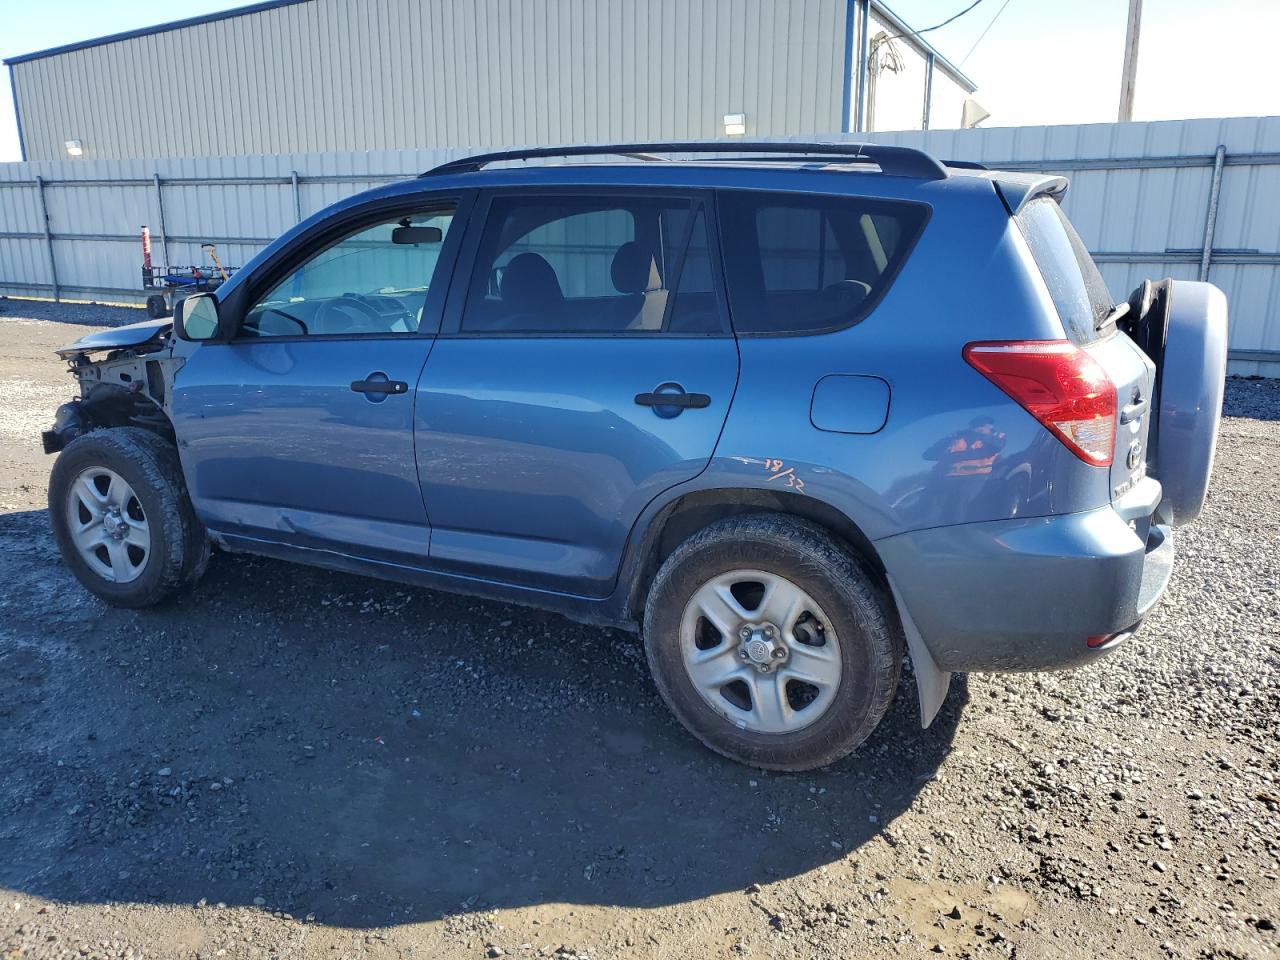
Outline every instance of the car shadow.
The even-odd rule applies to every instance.
[[[909,674],[882,726],[854,756],[826,770],[786,776],[741,767],[702,748],[671,719],[652,688],[637,637],[570,623],[554,615],[270,561],[219,555],[197,587],[163,607],[142,611],[110,609],[85,593],[60,563],[42,511],[0,515],[0,575],[8,586],[0,602],[0,808],[0,887],[61,901],[253,904],[349,926],[380,926],[473,911],[546,902],[650,906],[681,902],[809,871],[857,852],[909,806],[945,760],[968,694],[960,677],[932,728],[920,730]]]

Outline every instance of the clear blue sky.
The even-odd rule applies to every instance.
[[[1114,121],[1128,0],[1007,0],[983,0],[972,12],[927,36],[942,53],[962,67],[979,86],[976,97],[992,114],[986,126]],[[1280,114],[1280,74],[1273,42],[1280,33],[1280,0],[1145,0],[1134,119],[1267,115]],[[225,0],[170,0],[165,4],[135,0],[0,0],[0,58],[243,5]],[[961,10],[971,0],[890,0],[889,5],[916,30],[931,26]],[[7,70],[0,82],[0,161],[19,158]],[[968,60],[966,54],[1003,5],[1003,11]]]

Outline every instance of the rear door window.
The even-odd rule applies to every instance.
[[[736,332],[748,334],[802,334],[834,329],[858,322],[869,313],[896,275],[928,218],[927,206],[864,198],[725,191],[718,200],[730,308]]]
[[[462,333],[653,334],[724,333],[711,263],[706,214],[700,200],[638,196],[604,197],[498,197],[491,202],[477,254],[461,322]]]
[[[1078,344],[1090,343],[1100,337],[1099,329],[1113,306],[1108,289],[1094,261],[1058,203],[1050,197],[1041,197],[1028,202],[1016,215],[1015,220],[1024,236],[1070,339]]]

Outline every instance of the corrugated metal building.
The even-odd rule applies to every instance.
[[[512,143],[519,144],[724,137],[731,117],[741,113],[745,136],[960,126],[961,103],[976,88],[961,72],[877,0],[278,0],[8,59],[25,160],[55,160],[71,154],[101,159],[320,152]]]

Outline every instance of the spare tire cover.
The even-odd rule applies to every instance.
[[[1211,283],[1173,280],[1170,288],[1167,336],[1159,374],[1159,416],[1154,471],[1164,490],[1160,514],[1176,526],[1196,520],[1203,506],[1212,469],[1221,414],[1227,362],[1228,314],[1226,296]]]

